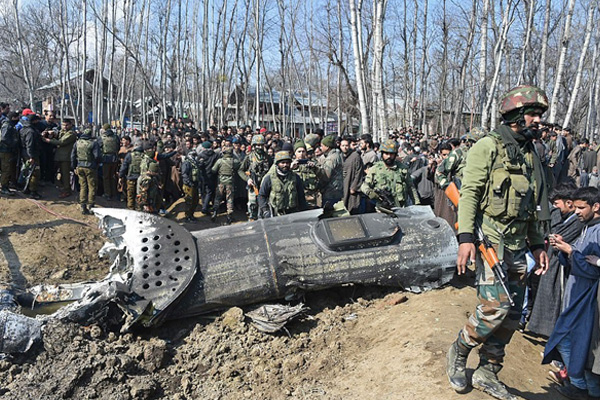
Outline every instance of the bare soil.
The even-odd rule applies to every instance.
[[[445,353],[476,303],[475,291],[467,280],[445,288],[417,295],[386,288],[347,287],[306,295],[306,302],[311,310],[306,316],[289,324],[286,332],[263,334],[248,324],[239,308],[200,318],[172,321],[158,328],[121,335],[103,331],[97,326],[79,326],[53,322],[46,327],[43,344],[29,354],[0,361],[0,399],[387,399],[485,399],[490,397],[476,390],[459,396],[449,387],[445,373]],[[0,281],[28,287],[41,283],[75,282],[103,278],[108,270],[108,261],[98,259],[97,252],[104,242],[94,217],[81,215],[73,197],[64,201],[40,200],[47,212],[28,199],[0,197],[0,250]],[[548,375],[549,367],[540,365],[544,341],[517,332],[507,349],[508,357],[500,376],[513,393],[530,400],[562,399],[552,388]],[[214,226],[206,215],[189,228],[200,229]],[[183,218],[179,204],[172,211],[172,220]],[[470,371],[476,366],[477,356],[473,353],[469,360]],[[99,206],[123,206],[116,202],[108,203],[98,199]],[[47,198],[57,198],[54,190],[46,187]]]

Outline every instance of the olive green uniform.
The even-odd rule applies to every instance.
[[[343,198],[343,159],[340,149],[334,148],[329,151],[324,157],[319,159],[319,168],[317,174],[321,187],[321,191],[323,202],[323,207],[327,203],[332,206]]]
[[[542,208],[543,216],[547,210],[547,189],[541,163],[531,142],[517,143],[514,132],[508,127],[503,125],[473,145],[468,154],[464,170],[458,214],[458,236],[461,243],[473,243],[475,220],[479,221],[485,234],[497,250],[499,258],[504,261],[509,291],[515,294],[514,301],[515,305],[511,307],[507,296],[496,279],[490,266],[485,263],[478,251],[476,259],[478,297],[480,302],[459,335],[459,342],[468,349],[481,344],[480,358],[493,364],[501,364],[505,354],[505,348],[517,328],[522,307],[527,264],[525,256],[528,243],[531,249],[544,247],[544,234],[536,212],[538,203]]]
[[[97,183],[97,175],[98,161],[100,158],[100,148],[97,141],[85,132],[77,141],[71,153],[71,166],[75,168],[80,187],[79,201],[85,211],[85,206],[90,208],[94,206]]]
[[[382,161],[378,161],[369,169],[361,188],[361,192],[371,199],[376,201],[376,205],[382,206],[377,190],[386,190],[390,192],[393,198],[395,207],[403,207],[415,204],[420,204],[419,196],[414,185],[407,165],[401,162],[396,160],[390,168]]]
[[[55,139],[50,139],[50,144],[56,146],[56,150],[54,156],[54,160],[56,163],[61,176],[60,181],[61,189],[63,193],[70,193],[71,191],[70,179],[71,163],[71,153],[77,138],[73,130],[61,130],[57,138]]]
[[[183,185],[185,208],[185,216],[188,218],[193,218],[195,210],[199,203],[199,185],[201,181],[202,166],[200,161],[194,157],[187,156],[182,163],[181,172]]]
[[[227,207],[227,214],[232,214],[234,207],[234,176],[240,168],[240,162],[230,154],[224,153],[222,158],[216,161],[216,162],[212,168],[212,172],[216,174],[218,181],[216,197],[213,212],[217,214],[222,199],[225,198]]]

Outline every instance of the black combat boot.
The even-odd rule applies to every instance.
[[[447,363],[446,370],[451,387],[458,393],[462,393],[466,391],[468,387],[466,372],[466,362],[471,349],[460,344],[458,338],[451,346],[447,354]]]
[[[214,210],[212,213],[211,217],[211,221],[214,222],[215,222],[217,218],[218,210]]]
[[[493,364],[486,360],[481,359],[478,367],[473,374],[472,379],[472,383],[473,387],[501,400],[517,400],[518,398],[510,393],[502,382],[498,380],[497,373],[502,369],[502,365],[498,364]]]
[[[81,210],[83,215],[87,215],[91,214],[86,204],[81,204]]]
[[[226,219],[226,225],[230,225],[232,222],[232,218],[230,214],[227,214]]]

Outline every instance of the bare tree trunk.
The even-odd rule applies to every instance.
[[[600,75],[600,26],[596,26],[595,43],[592,60],[592,77],[589,89],[588,110],[586,121],[585,137],[592,138],[595,132],[594,129],[597,129],[597,123],[598,109],[600,105],[598,102],[598,98],[600,95],[600,81],[599,83]]]
[[[448,31],[446,9],[446,0],[442,0],[443,15],[442,26],[442,59],[441,82],[439,92],[439,110],[440,128],[441,133],[445,135],[446,133],[444,118],[444,114],[446,91],[446,83],[448,71],[448,35],[449,37]]]
[[[527,56],[530,52],[530,41],[531,33],[533,26],[533,22],[535,10],[535,0],[526,0],[524,4],[527,10],[527,16],[526,33],[522,47],[520,68],[518,76],[517,85],[521,85],[526,76],[524,76],[525,70],[525,66],[527,62]],[[529,3],[529,7],[527,7],[527,3]]]
[[[427,41],[427,34],[428,26],[427,22],[428,14],[428,0],[424,0],[423,5],[423,22],[422,29],[423,27],[422,40],[422,51],[421,68],[420,81],[421,85],[420,98],[420,120],[422,129],[427,135],[429,131],[427,125],[427,104],[425,75],[425,71],[427,62],[427,54],[428,50]]]
[[[540,73],[539,84],[542,89],[546,87],[547,62],[546,60],[547,56],[548,42],[551,7],[551,0],[546,0],[545,12],[543,33],[542,34],[541,52],[540,61]]]
[[[594,1],[591,1],[589,6],[583,46],[580,52],[579,64],[578,64],[575,81],[566,115],[565,114],[563,125],[565,127],[569,126],[569,125],[575,105],[581,82],[581,78],[584,67],[584,63],[592,34],[592,21],[594,20],[594,16],[596,5]]]
[[[369,126],[369,118],[367,109],[365,81],[363,80],[364,76],[364,67],[363,56],[361,49],[362,36],[359,36],[361,31],[358,26],[363,22],[359,18],[359,11],[362,7],[362,0],[358,0],[358,4],[355,0],[349,0],[350,8],[352,42],[353,46],[355,70],[357,85],[357,89],[359,101],[359,108],[361,116],[361,124],[362,132],[365,133]]]
[[[565,60],[569,45],[570,37],[570,28],[576,0],[569,0],[569,9],[566,18],[563,34],[561,51],[559,57],[558,64],[550,108],[550,115],[548,120],[550,123],[554,123],[556,119],[559,99],[560,87],[562,84]]]
[[[17,34],[18,48],[25,81],[29,94],[29,103],[30,108],[34,109],[34,91],[32,75],[31,54],[30,56],[29,45],[22,35],[20,17],[18,7],[18,0],[13,0],[13,8],[15,20],[15,26]]]
[[[81,93],[80,97],[81,113],[81,119],[83,125],[87,122],[86,107],[87,96],[86,93],[86,80],[87,58],[87,0],[82,0],[83,14],[82,26],[83,44],[83,49],[81,71],[82,74],[81,79]]]
[[[485,111],[487,109],[486,116],[489,116],[489,111],[495,103],[495,95],[500,75],[500,68],[503,60],[505,47],[506,45],[508,31],[513,21],[512,15],[514,11],[511,0],[506,2],[506,10],[505,10],[500,29],[500,37],[496,44],[494,52],[494,60],[495,64],[494,73],[486,102]],[[496,122],[496,118],[491,118],[491,129],[495,128]],[[487,119],[485,122],[485,127],[487,124]]]
[[[387,4],[387,0],[374,0],[373,10],[374,9],[373,21],[374,43],[373,66],[372,78],[373,82],[373,105],[374,107],[372,121],[373,119],[373,131],[378,139],[384,138],[384,132],[387,127],[387,111],[384,87],[383,60],[384,60],[384,41],[383,28]]]
[[[483,0],[483,7],[481,19],[480,57],[479,72],[479,89],[480,87],[479,96],[480,103],[481,123],[482,127],[487,128],[489,119],[489,116],[486,104],[486,100],[488,96],[487,81],[487,48],[488,34],[489,12],[489,0]]]
[[[460,67],[460,74],[456,98],[454,105],[454,119],[452,123],[453,134],[460,132],[463,124],[463,119],[462,115],[464,102],[466,77],[468,64],[471,56],[471,51],[473,44],[475,35],[477,12],[477,2],[473,2],[472,7],[471,16],[469,24],[469,32],[464,55]],[[469,130],[473,127],[469,126]]]

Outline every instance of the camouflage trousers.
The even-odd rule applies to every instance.
[[[192,186],[184,185],[183,187],[185,206],[185,217],[193,217],[197,206],[198,206],[199,202],[198,187],[196,186]]]
[[[247,202],[248,209],[248,213],[249,219],[256,220],[258,219],[258,209],[259,211],[258,204],[257,195],[254,190],[254,188],[249,187],[248,190],[248,204]]]
[[[522,310],[525,288],[527,265],[526,255],[527,249],[520,250],[515,252],[505,249],[504,254],[505,275],[507,276],[507,287],[512,294],[515,305],[511,307],[507,295],[497,281],[490,267],[482,259],[478,251],[476,258],[477,282],[477,293],[479,301],[475,311],[469,318],[459,334],[459,340],[465,347],[473,348],[481,344],[479,352],[480,358],[496,364],[501,364],[504,358],[506,346],[510,341],[514,333],[517,329]]]
[[[94,168],[77,167],[76,172],[78,177],[80,187],[79,198],[79,204],[87,204],[89,207],[94,205],[95,196],[97,185],[97,170]]]
[[[0,153],[0,168],[2,172],[0,180],[1,186],[3,188],[8,188],[10,181],[15,182],[16,164],[17,158],[14,154],[10,153]]]
[[[217,211],[223,198],[225,198],[226,202],[227,210],[227,214],[232,214],[234,209],[233,194],[233,184],[227,184],[219,183],[217,187],[217,192],[213,211]]]
[[[126,181],[127,187],[126,186],[127,194],[127,208],[131,210],[136,210],[136,206],[137,184],[137,180],[128,180]]]

